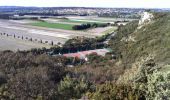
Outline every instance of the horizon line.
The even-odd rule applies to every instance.
[[[170,9],[170,8],[160,8],[150,7],[152,8],[148,7],[93,7],[79,6],[24,6],[10,5],[0,5],[0,7],[24,7],[28,8],[26,7],[30,8],[28,7],[42,8],[55,8],[53,7],[58,8],[71,8],[69,7],[78,8],[113,8],[111,9],[115,8],[119,8],[130,9]]]

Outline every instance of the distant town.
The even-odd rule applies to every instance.
[[[6,14],[8,16],[17,15],[21,16],[28,15],[35,15],[52,16],[59,16],[68,15],[85,16],[94,16],[107,17],[124,18],[138,18],[141,16],[138,14],[148,9],[138,8],[139,9],[128,8],[94,8],[76,7],[26,7],[8,6],[1,6],[0,9],[0,14]],[[169,11],[169,9],[149,9],[156,12]]]

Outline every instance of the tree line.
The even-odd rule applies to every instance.
[[[103,35],[105,36],[94,38],[78,37],[77,37],[70,39],[63,44],[62,46],[56,45],[57,46],[52,46],[52,47],[48,49],[46,48],[34,48],[30,50],[24,51],[25,52],[32,52],[32,53],[37,55],[38,54],[43,54],[45,53],[49,55],[57,55],[71,53],[75,53],[81,51],[91,50],[98,49],[102,49],[108,46],[102,41],[106,41],[104,40],[110,35]]]
[[[86,23],[88,24],[75,25],[71,28],[74,30],[83,30],[91,28],[102,27],[106,27],[111,24],[107,23],[92,23],[94,24]]]

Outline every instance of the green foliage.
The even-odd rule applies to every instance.
[[[90,100],[139,100],[139,99],[143,100],[145,99],[144,96],[141,95],[139,90],[137,90],[133,89],[130,85],[120,84],[115,84],[108,82],[107,83],[100,85],[96,87],[96,91],[95,92],[87,93],[88,96]]]
[[[139,71],[137,75],[135,77],[133,81],[134,81],[134,88],[136,89],[140,89],[138,90],[143,91],[143,93],[145,96],[147,100],[166,100],[170,98],[169,96],[170,92],[170,86],[169,88],[170,82],[169,77],[170,73],[169,69],[168,71],[169,65],[161,66],[156,62],[152,59],[151,59],[147,61],[139,68]]]
[[[138,26],[138,21],[133,21],[129,23],[124,26],[119,26],[116,33],[117,33],[110,41],[109,43],[110,47],[111,47],[118,57],[122,57],[123,54],[121,53],[124,52],[126,49],[127,51],[127,43],[126,43],[123,41],[120,40],[125,37],[126,37],[126,38],[135,31]]]
[[[104,40],[105,36],[102,38],[91,38],[81,37],[77,37],[70,39],[67,41],[66,42],[63,46],[62,51],[62,53],[74,53],[79,51],[83,51],[96,49],[100,49],[104,47],[105,45],[103,42],[105,39]]]
[[[84,30],[90,28],[91,28],[91,24],[83,24],[79,25],[75,25],[71,28],[74,30]]]
[[[59,93],[57,97],[60,99],[64,100],[73,99],[80,99],[86,91],[90,90],[88,89],[90,88],[88,83],[83,80],[85,79],[83,79],[79,81],[75,79],[73,79],[68,76],[67,76],[62,80],[64,81],[61,81],[58,87],[58,93]]]
[[[170,80],[169,75],[170,77],[170,71],[165,73],[159,72],[155,72],[151,75],[149,75],[147,76],[148,80],[147,85],[148,88],[147,95],[146,95],[148,99],[159,100],[165,100],[170,98],[170,86],[169,88],[170,84]]]
[[[94,63],[92,64],[96,63],[100,63],[101,61],[104,62],[106,62],[103,60],[106,60],[105,57],[98,55],[96,54],[98,53],[94,53],[87,55],[88,60],[90,64]]]

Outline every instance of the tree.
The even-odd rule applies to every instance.
[[[54,45],[53,41],[51,41],[51,45]]]
[[[30,38],[30,41],[32,41],[32,38]]]
[[[58,93],[59,93],[58,95],[59,99],[65,100],[72,99],[80,99],[83,95],[89,88],[89,84],[84,81],[83,79],[79,81],[74,79],[70,78],[70,76],[66,76],[63,80],[64,81],[61,81],[58,87]]]
[[[91,24],[83,24],[79,25],[75,25],[71,28],[74,30],[82,30],[87,29],[91,27]]]
[[[40,40],[40,43],[42,43],[42,40]]]
[[[6,75],[2,72],[0,72],[0,86],[5,83],[7,83],[7,79]]]

